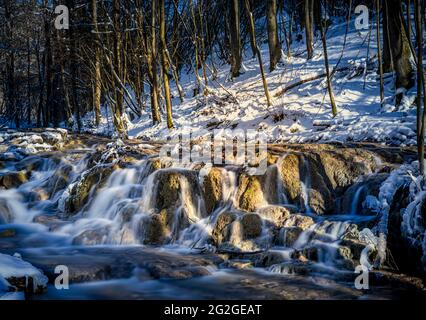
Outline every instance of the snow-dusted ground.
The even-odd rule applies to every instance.
[[[311,61],[307,61],[304,41],[294,41],[292,49],[293,57],[289,58],[285,56],[275,71],[267,73],[267,80],[274,106],[267,107],[257,60],[251,57],[251,50],[247,48],[244,61],[244,73],[233,81],[229,77],[229,65],[224,65],[219,68],[217,80],[213,81],[209,73],[209,95],[192,97],[192,89],[195,84],[194,74],[183,74],[181,84],[186,95],[184,103],[180,103],[176,90],[174,90],[173,110],[174,122],[177,130],[169,131],[165,121],[152,127],[149,107],[141,117],[128,123],[130,137],[149,139],[163,139],[169,135],[175,135],[182,132],[180,128],[189,128],[196,133],[202,129],[255,129],[265,132],[271,142],[360,141],[374,141],[397,145],[415,145],[415,107],[413,103],[415,95],[415,88],[409,91],[399,110],[395,110],[393,101],[394,91],[392,74],[385,75],[385,104],[381,108],[379,96],[379,80],[377,74],[377,53],[375,28],[368,30],[356,31],[352,19],[342,58],[338,68],[349,67],[346,71],[336,72],[333,78],[333,87],[338,110],[337,118],[332,119],[331,108],[324,78],[301,85],[280,95],[281,90],[296,82],[325,72],[322,45],[318,34],[315,43],[315,55]],[[346,21],[335,21],[327,33],[330,68],[334,68],[342,53]],[[263,42],[262,49],[265,70],[269,70],[269,62],[267,44]],[[222,84],[239,102],[234,102],[227,97],[227,92],[217,84]],[[366,71],[367,52],[369,59],[368,67]]]

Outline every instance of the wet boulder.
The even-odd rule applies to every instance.
[[[285,227],[280,230],[280,238],[282,239],[278,239],[283,243],[278,243],[283,245],[286,247],[293,247],[295,243],[300,236],[304,230],[302,228],[298,227]]]
[[[82,232],[73,239],[73,245],[97,245],[105,243],[108,237],[110,230],[111,229],[108,226],[94,229],[86,230]]]
[[[109,176],[112,172],[114,168],[112,165],[98,165],[86,171],[81,175],[80,179],[68,187],[68,190],[63,194],[64,199],[63,212],[66,215],[74,214],[75,213],[82,209],[84,205],[89,201],[90,195],[98,189],[103,186]]]
[[[252,213],[247,213],[242,215],[241,220],[242,229],[243,233],[243,238],[246,239],[251,239],[256,238],[260,236],[262,232],[262,228],[263,224],[262,219],[258,214]]]
[[[300,202],[300,197],[302,192],[300,170],[299,171],[300,161],[298,155],[294,154],[287,154],[282,160],[280,164],[280,168],[279,168],[285,189],[288,198],[291,203],[296,203],[296,204]]]
[[[181,207],[189,220],[195,221],[206,216],[206,212],[202,198],[202,191],[199,185],[197,172],[189,170],[171,169],[156,171],[157,186],[156,191],[155,207],[160,211],[164,209],[170,214],[171,214]]]
[[[9,291],[23,291],[30,294],[38,294],[46,291],[48,279],[42,272],[31,264],[23,260],[19,254],[12,256],[0,253],[0,279],[4,279]]]
[[[17,163],[15,165],[16,170],[20,171],[23,170],[30,171],[37,170],[41,169],[44,164],[46,160],[47,159],[37,156],[30,156],[25,158]]]
[[[257,176],[251,176],[246,174],[242,174],[239,179],[238,201],[240,209],[250,212],[254,212],[259,208],[265,205],[264,195],[263,193],[261,179]]]
[[[223,194],[222,186],[223,184],[222,170],[218,168],[212,168],[209,172],[204,178],[203,185],[203,192],[206,209],[208,213],[212,213],[216,207],[218,203],[222,200]]]
[[[348,188],[345,192],[342,198],[341,205],[341,211],[345,213],[349,213],[364,214],[373,215],[378,213],[375,210],[374,205],[372,202],[373,197],[378,197],[380,189],[380,187],[389,175],[386,173],[381,173],[377,174],[369,175],[363,177],[359,182],[355,183]]]
[[[10,189],[18,187],[22,184],[28,181],[29,175],[30,174],[26,171],[7,171],[9,172],[0,173],[0,187],[4,187],[6,189]]]
[[[164,244],[170,236],[170,231],[167,225],[167,211],[163,209],[160,213],[156,213],[142,217],[139,223],[139,232],[138,230],[139,237],[142,241],[143,244],[147,244],[156,245]]]
[[[65,165],[60,165],[55,171],[51,177],[46,183],[44,187],[51,198],[56,192],[65,188],[69,185],[72,171],[72,166],[67,164],[63,164]]]
[[[290,217],[290,211],[286,208],[281,206],[275,205],[271,205],[257,210],[257,213],[264,219],[268,222],[273,224],[273,226],[279,228],[283,226],[285,221]]]
[[[229,239],[230,225],[237,219],[237,215],[235,213],[229,212],[222,212],[218,217],[212,231],[212,237],[214,241],[217,245],[223,242],[224,241]]]
[[[284,227],[297,227],[303,229],[301,230],[306,230],[314,224],[314,222],[312,218],[308,216],[304,216],[300,214],[291,214],[289,218],[285,220],[284,225]]]

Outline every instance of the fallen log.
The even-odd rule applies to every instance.
[[[275,97],[279,97],[290,90],[295,88],[303,84],[320,79],[326,77],[326,73],[322,73],[322,74],[317,75],[307,78],[304,79],[297,82],[293,83],[286,87],[281,90],[274,95]],[[332,71],[331,77],[332,76],[333,76],[335,72],[339,72],[349,70],[349,67],[343,67]]]

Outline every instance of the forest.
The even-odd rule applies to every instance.
[[[426,80],[424,67],[426,15],[426,1],[419,0],[0,0],[0,299],[392,299],[426,297],[426,189],[425,168]],[[184,154],[186,150],[208,153],[207,158]],[[67,271],[59,286],[57,267]],[[231,149],[214,144],[230,140]]]

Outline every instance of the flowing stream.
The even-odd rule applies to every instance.
[[[203,178],[194,165],[190,167],[159,161],[153,146],[142,144],[127,145],[92,139],[75,145],[63,145],[60,151],[44,150],[30,155],[19,152],[19,144],[8,147],[15,156],[2,159],[0,199],[0,253],[12,255],[16,253],[42,271],[50,279],[46,293],[28,296],[33,299],[156,298],[258,298],[286,299],[373,298],[408,294],[393,291],[390,286],[381,285],[374,290],[361,291],[354,288],[355,266],[371,261],[375,256],[360,256],[367,244],[359,239],[361,233],[374,227],[377,215],[360,212],[361,192],[368,192],[362,184],[352,197],[344,192],[360,178],[354,175],[348,183],[330,181],[311,174],[318,166],[303,155],[287,151],[279,154],[263,176],[254,178],[247,175],[240,166],[220,165]],[[59,291],[53,285],[55,276],[54,267],[58,265],[64,265],[70,268],[70,290]],[[290,155],[300,160],[299,169],[292,171]],[[372,174],[379,168],[367,168],[364,174]],[[296,180],[289,180],[296,171]],[[343,209],[346,196],[348,205]],[[325,185],[330,191],[324,192]]]

